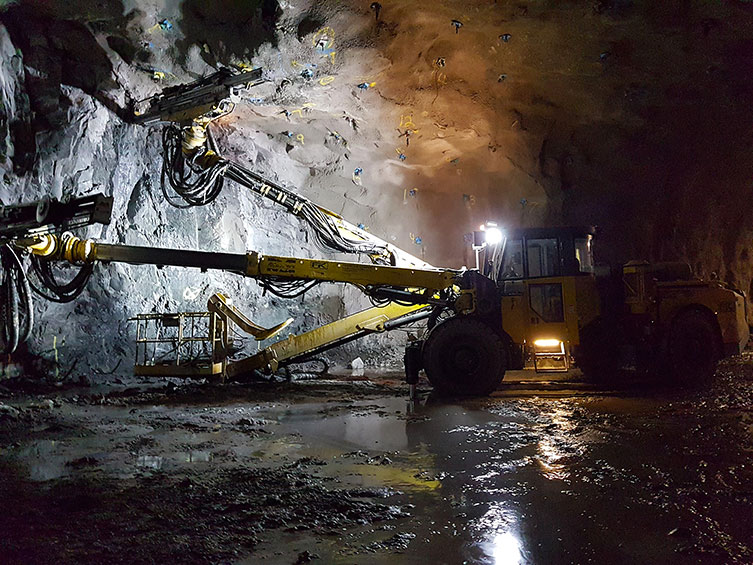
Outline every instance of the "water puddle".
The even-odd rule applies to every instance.
[[[695,414],[693,404],[674,400],[513,398],[418,403],[411,408],[404,398],[372,396],[365,400],[338,398],[327,401],[255,404],[240,402],[208,407],[186,406],[139,407],[138,411],[101,407],[70,416],[83,418],[90,432],[81,437],[63,433],[60,439],[35,439],[12,450],[11,457],[27,466],[31,480],[42,481],[91,473],[128,477],[156,474],[207,473],[244,468],[281,468],[359,497],[406,511],[393,521],[337,533],[335,538],[307,533],[281,533],[259,551],[270,563],[289,562],[292,549],[317,552],[325,563],[382,563],[391,552],[403,555],[406,562],[469,563],[506,563],[584,562],[616,551],[617,562],[663,562],[691,543],[718,543],[697,533],[708,524],[708,498],[731,492],[722,507],[736,514],[747,508],[744,496],[751,473],[740,463],[750,452],[751,416]],[[740,521],[717,512],[712,525],[722,541],[746,535]],[[740,439],[735,450],[724,443],[724,437]]]

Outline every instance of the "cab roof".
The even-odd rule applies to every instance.
[[[510,228],[505,230],[508,239],[526,238],[527,239],[542,239],[560,237],[584,237],[588,235],[594,236],[596,233],[596,226],[563,226],[559,227],[540,227]]]

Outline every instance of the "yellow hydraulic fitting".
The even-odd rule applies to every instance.
[[[193,155],[197,150],[205,145],[207,141],[207,136],[205,127],[195,124],[191,126],[183,129],[182,150],[185,155]]]
[[[205,168],[209,168],[220,162],[222,159],[218,154],[210,150],[206,150],[203,154],[197,157],[194,162]]]
[[[84,263],[93,261],[95,258],[95,244],[93,241],[79,238],[69,233],[65,233],[60,236],[52,234],[45,234],[37,236],[32,239],[15,241],[17,246],[26,248],[33,254],[38,256],[65,260],[74,263]]]
[[[27,245],[22,240],[17,243],[26,247],[35,255],[47,257],[52,256],[55,252],[58,246],[58,244],[56,236],[49,234],[44,234],[35,238],[35,242]]]
[[[93,259],[94,243],[90,240],[82,239],[68,234],[68,237],[63,236],[62,248],[60,254],[62,258],[72,263],[82,263],[89,262]]]

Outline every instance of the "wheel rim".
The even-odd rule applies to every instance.
[[[466,374],[472,374],[479,370],[479,366],[481,365],[480,356],[480,352],[468,346],[461,346],[455,350],[451,356],[453,363],[453,368],[459,372]]]

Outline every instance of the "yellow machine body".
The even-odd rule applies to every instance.
[[[694,278],[688,265],[681,263],[651,263],[633,260],[623,267],[622,280],[607,275],[598,278],[591,254],[592,231],[587,228],[527,228],[511,231],[498,254],[486,252],[494,261],[485,265],[486,275],[495,280],[501,293],[501,317],[502,331],[511,344],[512,357],[522,366],[522,359],[528,357],[538,369],[537,360],[559,358],[562,362],[559,368],[567,369],[570,358],[591,354],[602,345],[617,355],[615,340],[621,340],[625,345],[635,346],[644,353],[649,350],[653,359],[667,354],[668,341],[676,319],[689,310],[704,313],[713,327],[718,327],[720,355],[727,356],[740,353],[749,339],[745,298],[742,293],[717,281],[702,281]],[[584,332],[589,334],[590,344],[582,348]]]
[[[592,275],[576,276],[552,277],[520,281],[520,294],[502,295],[502,328],[515,344],[531,344],[538,340],[558,339],[571,345],[579,345],[579,329],[600,315],[600,301],[595,279]],[[555,293],[545,301],[541,301],[538,296],[542,285],[561,288],[561,294]],[[537,308],[537,302],[545,304],[545,309]]]
[[[493,258],[485,263],[485,274],[496,282],[501,294],[501,330],[512,345],[514,364],[521,368],[526,357],[532,358],[534,366],[539,368],[538,360],[560,359],[559,370],[568,369],[572,349],[580,344],[580,329],[601,314],[601,302],[591,254],[593,228],[526,228],[509,231],[499,250],[487,251],[486,256]]]
[[[661,331],[666,331],[677,317],[689,308],[702,311],[715,318],[718,324],[723,354],[727,356],[741,353],[749,339],[749,329],[747,318],[745,295],[718,281],[705,281],[694,279],[688,265],[681,263],[664,263],[652,264],[642,261],[632,261],[623,266],[623,280],[625,288],[625,305],[628,313],[636,318],[645,320]]]

